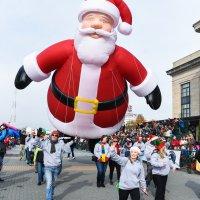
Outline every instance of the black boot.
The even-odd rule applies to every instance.
[[[104,181],[101,181],[100,184],[101,187],[105,187]]]
[[[101,187],[101,185],[98,181],[97,183],[97,187]]]
[[[104,187],[105,189],[105,184],[103,183],[102,182],[101,187]]]
[[[99,178],[97,178],[97,187],[101,187],[101,182]]]

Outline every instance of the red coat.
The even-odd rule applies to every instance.
[[[145,96],[155,89],[155,84],[151,85],[152,81],[148,76],[148,72],[138,60],[129,52],[120,46],[116,46],[115,51],[110,56],[107,62],[101,67],[101,71],[98,80],[98,85],[96,99],[103,101],[114,100],[115,98],[123,93],[127,81],[133,86],[133,90],[140,96]],[[55,81],[59,89],[66,95],[75,98],[79,94],[82,64],[78,57],[75,49],[73,40],[66,40],[53,45],[48,48],[36,56],[37,66],[44,77],[53,70],[57,70],[57,73],[55,77]],[[102,128],[112,127],[118,123],[123,119],[127,109],[128,103],[128,96],[123,104],[114,109],[102,111],[97,111],[93,119],[94,124]],[[48,89],[48,106],[51,113],[55,118],[61,122],[68,123],[73,121],[75,116],[75,112],[73,108],[65,105],[56,98],[52,92],[51,88]],[[87,91],[90,84],[90,79],[94,78],[88,72],[88,83],[83,86]],[[33,79],[31,74],[25,66],[25,69],[30,78]]]

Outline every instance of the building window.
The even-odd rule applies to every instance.
[[[190,115],[190,83],[188,82],[189,83],[182,84],[181,87],[181,117],[189,117]]]

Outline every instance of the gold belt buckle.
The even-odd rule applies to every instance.
[[[74,104],[74,111],[77,112],[84,114],[96,114],[97,112],[99,101],[96,99],[89,99],[77,96],[75,99]],[[81,109],[78,108],[78,103],[80,102],[92,104],[92,106],[91,110],[87,110]]]

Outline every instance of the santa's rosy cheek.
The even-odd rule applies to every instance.
[[[89,28],[90,27],[90,23],[86,21],[84,22],[82,22],[81,27],[82,28]]]

